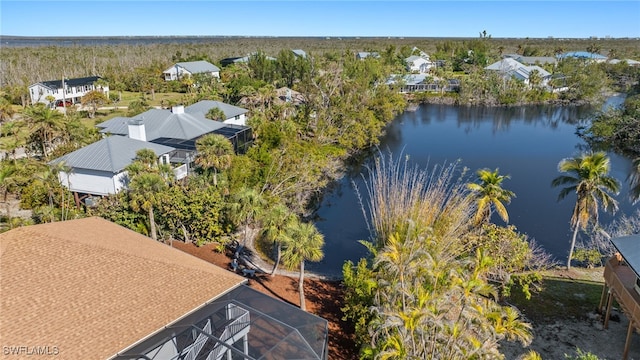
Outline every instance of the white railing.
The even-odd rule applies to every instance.
[[[185,348],[182,353],[187,352],[183,359],[186,360],[194,360],[209,338],[206,334],[211,334],[211,321],[207,319],[207,322],[203,328],[203,333],[200,333],[194,342]]]
[[[250,318],[249,311],[242,308],[234,304],[228,304],[226,309],[227,311],[227,319],[232,320],[225,328],[219,338],[222,341],[231,346],[242,337],[246,336],[248,332],[247,327],[248,329]],[[215,348],[208,355],[207,360],[219,360],[228,351],[227,347],[221,344],[217,344]]]

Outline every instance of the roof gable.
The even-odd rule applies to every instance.
[[[205,73],[215,72],[219,72],[220,70],[218,67],[206,61],[194,61],[190,62],[179,62],[174,65],[183,68],[192,74]],[[167,71],[171,71],[171,68],[166,70]]]
[[[0,250],[2,274],[0,308],[2,315],[0,342],[4,344],[31,344],[56,345],[61,358],[108,359],[138,341],[147,337],[245,282],[243,278],[209,263],[103,219],[93,217],[89,218],[22,227],[0,234]]]
[[[155,144],[122,136],[110,136],[105,138],[51,161],[50,164],[64,163],[68,167],[110,172],[114,174],[119,173],[135,159],[137,151],[144,149],[152,149],[158,156],[169,152],[175,150],[174,148],[167,146]]]

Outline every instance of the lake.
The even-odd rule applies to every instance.
[[[475,171],[481,168],[499,169],[500,174],[511,176],[503,182],[503,187],[514,192],[516,196],[507,207],[511,224],[537,242],[558,261],[566,262],[572,234],[569,223],[575,202],[575,196],[569,196],[558,203],[557,198],[560,188],[551,188],[551,180],[558,176],[557,165],[561,159],[576,155],[587,146],[576,134],[576,127],[593,113],[592,109],[585,107],[529,106],[513,108],[499,108],[435,105],[420,105],[416,111],[407,111],[399,115],[389,126],[379,148],[385,154],[409,156],[410,162],[423,169],[460,160],[459,167],[469,167],[471,179],[475,179]],[[354,190],[354,184],[364,192],[362,170],[354,169],[338,183],[335,189],[326,195],[318,213],[316,225],[325,238],[325,259],[318,263],[310,263],[306,266],[310,271],[331,276],[340,276],[343,263],[347,260],[356,261],[368,253],[358,241],[369,239],[369,233],[359,201]],[[620,207],[618,214],[632,215],[636,208],[627,200],[628,186],[626,179],[631,169],[631,160],[611,153],[612,170],[610,174],[621,182],[621,192],[617,197]],[[613,97],[603,106],[616,106],[622,103],[623,97]],[[600,216],[601,224],[611,223],[613,217],[602,212]],[[501,226],[505,224],[496,217],[492,220]]]

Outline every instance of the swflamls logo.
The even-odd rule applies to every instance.
[[[59,348],[56,346],[3,346],[3,354],[6,355],[34,356],[55,356],[59,354]]]

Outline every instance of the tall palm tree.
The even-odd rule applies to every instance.
[[[234,201],[231,205],[232,212],[231,216],[236,223],[243,227],[244,231],[244,235],[243,244],[246,245],[248,238],[248,230],[260,216],[264,212],[264,208],[266,203],[263,197],[254,189],[248,188],[244,188],[234,195]]]
[[[0,189],[3,195],[3,201],[5,202],[7,215],[7,221],[9,225],[9,228],[12,228],[11,213],[11,206],[8,197],[9,193],[13,192],[17,187],[17,183],[15,178],[16,172],[16,166],[13,164],[2,164],[2,167],[0,169]]]
[[[552,187],[564,186],[558,196],[558,200],[564,199],[568,194],[575,193],[577,198],[571,219],[571,224],[573,228],[573,234],[566,269],[570,268],[578,230],[586,228],[590,222],[597,224],[598,220],[598,210],[600,203],[607,212],[615,212],[618,208],[618,203],[609,193],[615,194],[619,192],[620,184],[616,179],[608,175],[610,170],[610,160],[604,152],[587,152],[574,157],[561,160],[558,165],[559,172],[568,174],[559,176],[552,181]]]
[[[312,223],[297,222],[297,224],[293,225],[291,235],[292,241],[288,242],[282,257],[283,264],[288,268],[292,269],[299,266],[299,279],[298,286],[300,298],[300,308],[306,311],[304,291],[304,265],[305,261],[320,261],[324,256],[322,249],[324,245],[324,237]]]
[[[167,185],[164,179],[157,173],[141,173],[135,176],[134,176],[129,185],[130,204],[134,211],[138,211],[143,210],[147,212],[150,228],[150,234],[152,239],[157,240],[157,233],[154,212],[154,208],[159,202],[159,194],[167,188]]]
[[[195,162],[206,170],[213,170],[213,175],[214,185],[217,186],[217,171],[220,170],[222,171],[228,169],[231,165],[234,152],[233,145],[225,136],[218,134],[207,134],[196,141],[197,156],[196,157]]]
[[[271,275],[274,276],[281,259],[281,251],[283,243],[287,243],[291,241],[291,238],[289,229],[295,224],[296,218],[294,214],[283,204],[279,203],[269,209],[268,210],[263,218],[262,235],[267,241],[272,241],[276,251],[276,257]]]
[[[30,131],[31,140],[39,144],[42,157],[46,160],[53,146],[54,141],[61,133],[62,129],[64,129],[64,122],[63,115],[56,110],[40,105],[25,108],[24,115]]]
[[[508,223],[509,219],[505,204],[508,204],[515,195],[513,192],[502,188],[502,183],[505,179],[509,179],[510,175],[500,175],[498,168],[493,171],[485,168],[477,171],[478,179],[479,183],[471,183],[467,184],[467,188],[471,190],[475,195],[477,203],[477,211],[475,217],[476,223],[489,222],[494,208],[503,221]]]

